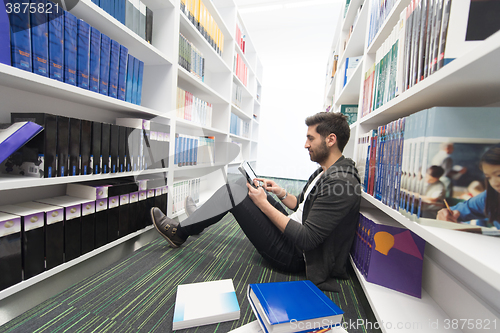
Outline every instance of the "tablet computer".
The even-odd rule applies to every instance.
[[[245,162],[242,162],[238,168],[239,171],[244,175],[247,180],[247,182],[251,185],[256,188],[255,184],[254,183],[254,179],[258,177],[256,175],[255,173],[248,162],[244,161]]]

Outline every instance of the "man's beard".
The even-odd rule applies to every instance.
[[[311,161],[316,162],[320,164],[325,161],[326,161],[329,156],[330,152],[327,147],[325,142],[323,142],[321,146],[320,146],[311,153],[310,152],[310,157]]]

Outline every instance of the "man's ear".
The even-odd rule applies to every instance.
[[[337,138],[335,134],[334,133],[330,133],[327,137],[326,139],[326,143],[328,147],[330,147],[334,146],[337,141]]]

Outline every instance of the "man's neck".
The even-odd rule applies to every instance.
[[[320,164],[323,170],[324,171],[325,171],[331,166],[335,163],[336,163],[339,158],[342,157],[342,153],[340,152],[335,152],[337,153],[332,152],[329,156],[324,162]]]

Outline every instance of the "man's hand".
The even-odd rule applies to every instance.
[[[265,204],[268,203],[267,199],[267,195],[262,186],[259,186],[258,179],[254,179],[254,183],[257,188],[252,187],[247,181],[247,187],[249,190],[249,196],[256,206],[262,210]]]
[[[447,209],[442,209],[438,211],[438,213],[436,219],[441,220],[453,222],[458,223],[458,219],[460,215],[460,212],[456,210],[452,211],[452,213]]]
[[[279,197],[283,197],[285,195],[286,191],[279,186],[278,184],[271,180],[262,178],[255,178],[255,180],[263,183],[262,186],[266,191],[271,192]]]

